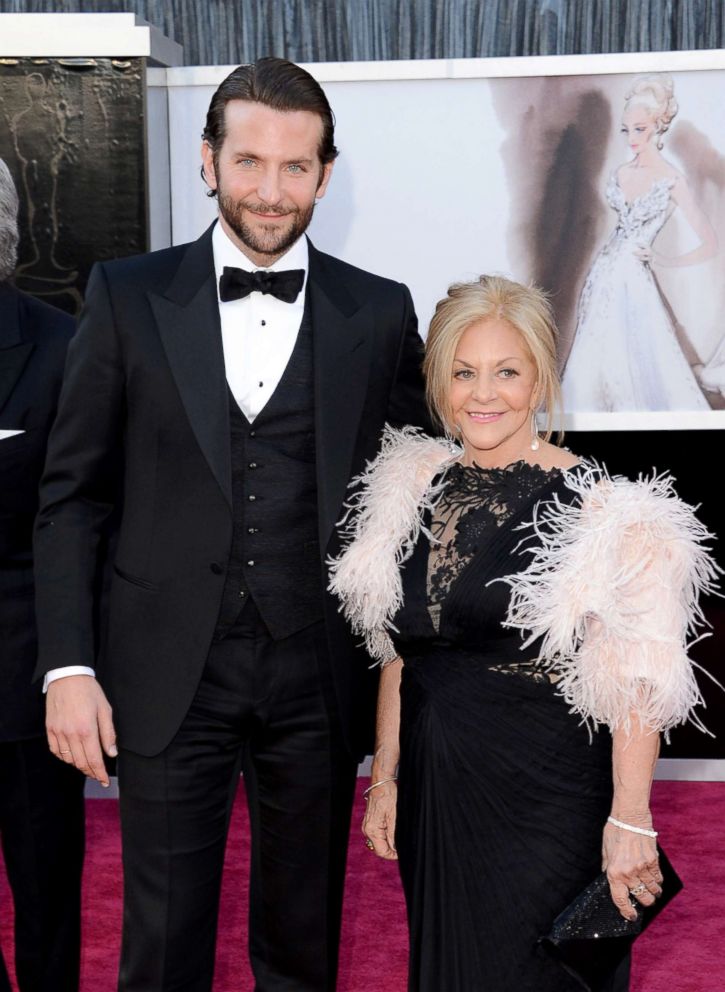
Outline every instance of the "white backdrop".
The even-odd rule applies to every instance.
[[[488,131],[485,137],[471,119],[471,107],[476,108],[475,118],[494,119],[487,80],[418,80],[367,82],[333,82],[323,85],[336,115],[336,145],[341,150],[327,194],[317,207],[309,233],[317,247],[363,268],[409,284],[424,328],[438,299],[454,279],[469,278],[488,269],[511,269],[502,248],[507,216],[506,198],[491,198],[491,182],[505,184],[503,165],[496,152],[504,133]],[[173,240],[177,244],[197,237],[215,216],[215,205],[199,177],[199,139],[214,86],[190,86],[170,89],[170,128]]]
[[[608,56],[582,56],[416,63],[367,63],[307,66],[323,84],[337,118],[336,142],[341,151],[327,195],[317,207],[310,234],[317,247],[367,269],[409,284],[424,334],[435,304],[452,281],[471,278],[483,272],[499,272],[523,281],[533,277],[511,206],[522,190],[511,170],[510,148],[536,110],[539,139],[546,132],[545,107],[527,104],[527,88],[537,94],[537,77],[577,76],[561,83],[572,91],[596,88],[611,105],[611,119],[601,155],[601,173],[592,180],[601,192],[609,170],[629,157],[618,132],[622,97],[633,72],[676,71],[676,93],[691,143],[699,133],[715,155],[714,174],[725,160],[725,134],[720,124],[725,92],[725,52],[699,52]],[[216,214],[199,174],[201,132],[213,90],[233,67],[162,69],[168,93],[172,222],[174,244],[197,238]],[[725,229],[718,258],[702,265],[663,272],[662,284],[676,311],[690,308],[688,328],[707,360],[725,330],[722,297],[707,288],[725,285]],[[702,413],[573,414],[566,426],[581,429],[705,428],[725,427],[725,410]],[[501,75],[518,80],[517,121],[505,116]],[[691,232],[679,229],[675,217],[666,231],[669,254],[688,250]],[[598,231],[597,249],[616,219],[600,195],[595,221]],[[715,181],[710,193],[725,205],[725,191]],[[676,143],[664,153],[679,168]],[[577,294],[583,273],[571,278]],[[526,144],[519,141],[518,154],[526,159]],[[571,203],[571,216],[576,219],[577,203]],[[586,121],[577,124],[586,136]],[[693,318],[693,299],[699,308]]]

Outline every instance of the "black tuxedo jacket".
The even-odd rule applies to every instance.
[[[24,432],[0,441],[0,741],[24,740],[44,733],[44,706],[39,686],[31,683],[36,661],[36,645],[33,601],[32,526],[38,506],[38,489],[50,427],[54,418],[67,347],[75,326],[70,316],[5,284],[0,284],[0,430],[20,430]]]
[[[120,746],[148,756],[160,752],[172,738],[188,709],[203,669],[218,615],[232,531],[229,413],[210,229],[197,242],[94,267],[79,330],[71,346],[57,420],[50,439],[36,534],[39,673],[65,665],[93,665],[112,702]],[[409,292],[400,284],[374,276],[315,250],[310,244],[308,289],[313,331],[320,556],[323,560],[336,546],[335,524],[340,516],[348,482],[375,453],[384,422],[427,424],[420,367],[422,349]],[[375,687],[367,658],[353,642],[333,600],[326,597],[326,620],[332,670],[322,675],[353,752],[359,755],[373,734],[370,706]],[[107,635],[99,658],[94,658],[92,590],[99,538],[104,522],[117,501],[120,485],[122,506],[110,597]]]

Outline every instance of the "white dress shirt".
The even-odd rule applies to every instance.
[[[265,270],[270,272],[301,268],[305,273],[305,282],[295,302],[287,304],[271,295],[255,291],[242,299],[223,303],[219,300],[219,307],[226,376],[232,394],[247,418],[251,421],[259,414],[277,387],[291,356],[299,331],[304,311],[308,264],[308,245],[305,237],[301,237],[283,256]],[[218,222],[212,232],[212,240],[218,293],[219,280],[225,266],[236,267],[251,272],[259,269],[229,239]]]
[[[307,239],[303,236],[280,258],[268,267],[255,266],[232,242],[218,222],[211,233],[226,377],[232,394],[250,423],[261,412],[279,383],[293,351],[302,321],[309,262]],[[240,300],[221,302],[218,298],[219,281],[225,266],[236,267],[251,272],[263,267],[267,272],[303,268],[305,277],[302,289],[294,303],[286,303],[270,295],[255,291]],[[68,666],[49,671],[44,678],[43,691],[56,679],[79,674],[94,676],[94,668],[84,666]]]

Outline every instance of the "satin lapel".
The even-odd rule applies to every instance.
[[[324,555],[333,527],[339,518],[349,480],[356,440],[369,377],[370,361],[369,356],[373,338],[372,318],[369,310],[358,303],[330,270],[329,265],[310,244],[309,287],[314,349],[317,470],[320,544]]]
[[[23,341],[20,331],[17,294],[11,288],[0,286],[0,411],[5,406],[34,348],[34,343]]]
[[[163,295],[149,294],[150,301],[167,357],[192,429],[214,475],[231,506],[231,474],[228,400],[211,240],[211,228],[198,241],[190,245],[180,265],[175,279]]]

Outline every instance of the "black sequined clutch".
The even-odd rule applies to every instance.
[[[588,992],[598,992],[630,950],[635,939],[683,887],[682,882],[663,851],[659,848],[659,865],[663,876],[662,894],[653,905],[646,907],[633,900],[637,913],[637,919],[630,921],[621,916],[612,900],[606,874],[602,873],[556,918],[550,932],[539,941]]]

